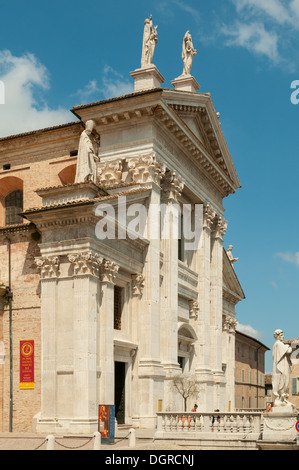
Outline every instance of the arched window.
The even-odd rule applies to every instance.
[[[5,225],[11,225],[23,223],[23,218],[20,214],[23,210],[23,192],[19,189],[8,194],[5,198]]]

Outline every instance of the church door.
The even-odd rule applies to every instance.
[[[125,362],[115,362],[115,416],[118,424],[125,424]]]

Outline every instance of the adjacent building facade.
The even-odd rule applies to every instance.
[[[223,200],[238,189],[240,185],[210,94],[199,93],[197,83],[191,75],[175,80],[173,89],[162,88],[163,78],[154,65],[132,72],[135,83],[135,93],[72,108],[76,121],[68,124],[0,139],[0,256],[1,270],[0,339],[3,353],[0,368],[0,429],[5,432],[12,421],[14,430],[65,433],[89,433],[98,429],[98,404],[115,404],[117,422],[144,427],[155,427],[157,405],[166,410],[183,410],[182,398],[175,393],[171,385],[173,374],[192,374],[200,387],[196,399],[200,411],[233,410],[235,401],[235,306],[245,297],[235,272],[231,252],[224,250],[223,239],[226,229]],[[98,143],[95,181],[75,182],[79,141],[88,121],[94,122],[94,136]],[[34,348],[34,361],[29,364],[30,386],[21,378],[27,365],[20,348],[25,340]],[[200,227],[201,237],[199,245],[191,249],[185,221],[191,222],[189,230]],[[136,210],[142,208],[146,223],[144,233],[136,235]],[[169,217],[168,236],[162,236],[160,210],[162,206]],[[9,302],[6,286],[11,288],[13,302]],[[173,236],[179,224],[182,237]],[[258,374],[264,373],[259,363]],[[103,237],[103,226],[108,234]],[[177,218],[178,207],[182,216]]]
[[[269,350],[269,348],[256,339],[238,331],[237,330],[236,335],[236,386],[235,407],[238,409],[266,409],[266,402],[271,401],[266,394],[265,369],[265,352]]]

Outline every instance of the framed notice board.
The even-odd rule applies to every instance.
[[[102,442],[106,444],[110,444],[114,443],[115,433],[115,405],[99,405],[99,420],[98,424],[99,430],[101,437]]]

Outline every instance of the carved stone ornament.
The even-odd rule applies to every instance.
[[[149,183],[153,182],[159,184],[166,170],[166,166],[157,161],[156,155],[153,153],[149,155],[135,157],[127,159],[128,170],[133,182],[138,183]]]
[[[216,218],[216,213],[212,206],[208,203],[206,203],[204,204],[203,213],[203,227],[209,230],[211,230],[212,226],[214,222],[215,216]]]
[[[74,253],[68,255],[68,260],[73,266],[73,275],[88,275],[99,276],[100,270],[101,265],[103,261],[102,257],[89,251],[85,253]]]
[[[183,190],[185,183],[181,176],[177,174],[178,173],[174,170],[167,170],[164,176],[162,183],[162,188],[164,193],[164,197],[168,199],[173,199],[176,201],[181,194]]]
[[[40,271],[41,278],[43,279],[48,278],[55,278],[59,276],[60,272],[59,267],[60,269],[60,256],[44,256],[40,257],[36,257],[35,259],[35,263]]]
[[[223,330],[225,330],[231,332],[235,332],[236,327],[238,323],[238,322],[233,316],[229,315],[223,315]]]
[[[189,314],[190,318],[197,320],[199,313],[199,305],[198,301],[192,300],[190,300],[189,303]]]
[[[214,232],[214,237],[223,240],[223,236],[225,235],[227,228],[227,222],[223,217],[219,216],[216,218],[216,222]]]
[[[103,260],[103,262],[101,268],[101,280],[102,282],[106,282],[114,284],[117,273],[118,273],[119,267],[117,264],[109,260]]]
[[[139,274],[134,274],[130,277],[132,277],[132,292],[133,296],[142,296],[143,291],[144,287],[144,283],[145,279],[143,275]]]
[[[110,186],[118,184],[122,182],[122,160],[118,159],[117,160],[111,161],[102,162],[98,163],[97,167],[98,179],[98,184],[106,186]]]

